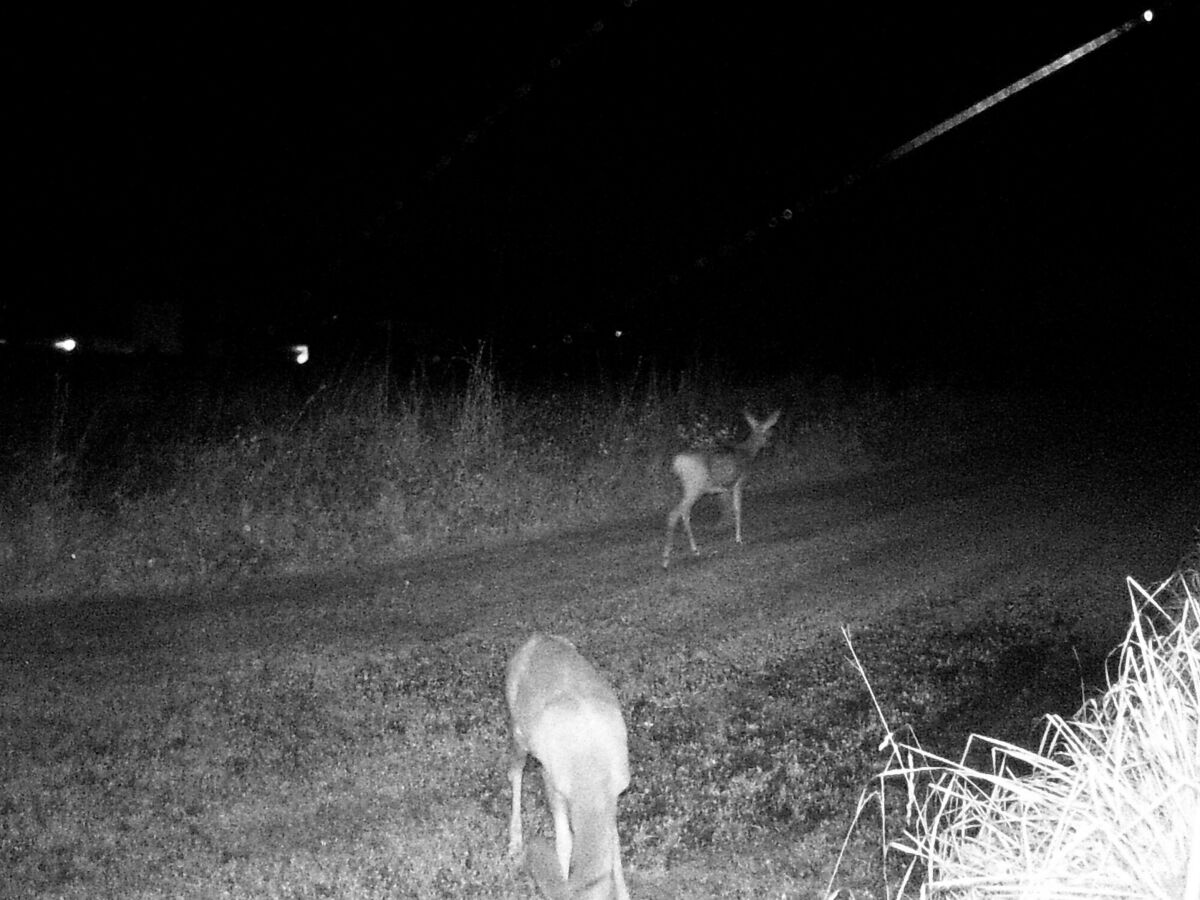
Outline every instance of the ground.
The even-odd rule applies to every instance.
[[[823,482],[747,489],[742,547],[718,524],[716,503],[697,506],[698,559],[687,553],[681,534],[669,573],[659,567],[664,516],[623,520],[535,540],[433,554],[400,564],[205,587],[168,597],[109,597],[0,608],[3,787],[0,791],[0,897],[533,896],[532,884],[504,858],[507,794],[502,684],[505,656],[535,629],[569,636],[613,681],[628,718],[633,783],[621,803],[621,844],[634,897],[818,896],[825,888],[860,793],[887,759],[876,751],[884,731],[862,681],[846,662],[845,626],[892,727],[912,725],[924,743],[956,756],[969,730],[1036,744],[1043,712],[1071,713],[1086,692],[1103,687],[1103,661],[1129,624],[1126,576],[1151,584],[1168,576],[1195,540],[1200,482],[1189,458],[1152,440],[1091,440],[1077,434]],[[861,897],[884,896],[876,814],[858,826],[837,883]],[[528,830],[542,828],[539,778],[532,778]]]

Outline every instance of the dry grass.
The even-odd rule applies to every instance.
[[[237,401],[245,385],[184,386],[165,399],[152,381],[110,382],[99,377],[80,386],[81,398],[30,403],[24,423],[0,423],[0,601],[92,593],[155,592],[273,573],[318,570],[368,560],[387,562],[433,549],[529,536],[667,508],[677,488],[665,462],[675,450],[741,434],[721,426],[741,422],[738,410],[788,404],[759,476],[760,485],[833,478],[937,446],[946,453],[979,423],[967,423],[950,396],[849,396],[799,376],[745,387],[715,371],[670,384],[650,372],[619,383],[526,389],[508,388],[482,351],[458,381],[435,387],[416,381],[396,387],[367,372],[358,379],[301,396],[293,386],[262,386],[253,405]]]
[[[1134,619],[1121,646],[1116,677],[1102,696],[1088,700],[1072,719],[1050,715],[1038,751],[973,734],[960,762],[943,759],[889,733],[892,762],[880,776],[876,797],[891,801],[902,787],[906,820],[901,835],[886,842],[886,850],[912,858],[894,897],[994,898],[1200,898],[1200,603],[1197,575],[1178,575],[1151,592],[1128,580]],[[974,743],[986,745],[992,762],[989,770],[976,769],[965,763]]]

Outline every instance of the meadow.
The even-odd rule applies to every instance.
[[[482,356],[445,383],[368,378],[214,393],[201,385],[152,398],[140,388],[93,398],[77,386],[44,405],[41,426],[10,433],[3,499],[0,683],[4,776],[0,797],[0,897],[532,897],[534,886],[504,855],[508,797],[501,676],[507,655],[531,629],[569,634],[614,682],[629,724],[633,783],[620,802],[620,836],[634,897],[894,897],[914,854],[884,849],[889,837],[925,832],[906,815],[903,778],[876,779],[910,727],[930,751],[953,757],[976,729],[1035,744],[1044,712],[1070,713],[1103,686],[1105,661],[1128,627],[1129,608],[1112,573],[1162,559],[1162,535],[1145,532],[1138,508],[1102,527],[1073,486],[1047,488],[1046,516],[1034,523],[1011,466],[1038,468],[1025,423],[1030,405],[927,388],[891,393],[796,377],[749,384],[713,370],[532,391],[507,385]],[[658,568],[663,513],[674,500],[665,460],[679,447],[736,438],[743,408],[785,410],[747,503],[747,544],[736,551],[711,519],[697,527],[705,556]],[[549,834],[537,777],[527,780],[528,830]],[[899,802],[858,806],[875,787]],[[872,689],[849,659],[845,624]],[[910,790],[938,782],[923,769]]]
[[[415,373],[398,380],[380,365],[312,374],[279,370],[216,376],[163,361],[157,369],[118,363],[61,362],[34,375],[24,391],[11,391],[5,417],[5,468],[0,490],[0,587],[9,597],[156,590],[258,574],[320,570],[343,563],[384,562],[436,548],[537,534],[665,508],[676,487],[667,466],[668,454],[687,446],[713,446],[742,437],[740,409],[787,403],[788,417],[778,431],[768,477],[780,480],[826,478],[918,453],[939,453],[964,434],[969,407],[959,398],[929,389],[891,395],[802,376],[750,383],[715,366],[667,375],[638,370],[620,379],[565,380],[553,387],[512,388],[481,349],[438,379]]]

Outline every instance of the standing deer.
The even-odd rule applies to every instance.
[[[513,793],[509,833],[509,856],[522,857],[521,792],[526,755],[533,754],[541,763],[545,788],[554,823],[556,863],[532,867],[546,896],[568,900],[630,900],[621,864],[617,819],[617,799],[630,782],[625,723],[614,691],[592,665],[564,638],[535,633],[515,653],[507,666],[506,695],[511,721],[512,751],[508,771]]]
[[[671,467],[681,481],[683,492],[682,501],[669,513],[662,563],[664,569],[668,568],[675,528],[681,519],[693,554],[699,554],[690,523],[691,509],[698,499],[707,494],[727,494],[731,496],[735,527],[735,542],[742,543],[741,522],[742,488],[758,454],[768,443],[771,431],[778,420],[781,411],[777,410],[761,423],[747,411],[742,412],[751,428],[751,434],[742,442],[721,451],[689,451],[676,454]]]

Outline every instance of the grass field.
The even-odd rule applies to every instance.
[[[504,858],[508,799],[502,681],[505,658],[532,629],[568,634],[613,679],[629,724],[633,782],[619,804],[622,845],[634,897],[814,897],[827,889],[862,791],[888,762],[878,713],[838,630],[847,623],[889,722],[909,724],[928,746],[951,754],[972,729],[1035,741],[1041,714],[1079,705],[1082,676],[1094,688],[1127,623],[1113,573],[1145,562],[1153,534],[1128,559],[1113,549],[1144,533],[1136,506],[1103,528],[1082,506],[1089,493],[1056,487],[1033,526],[1024,494],[1006,473],[985,473],[955,450],[972,446],[971,416],[942,396],[848,397],[776,384],[775,395],[793,391],[761,481],[747,496],[747,544],[735,552],[726,533],[698,516],[702,560],[681,559],[667,576],[656,565],[670,486],[659,469],[671,445],[717,434],[743,404],[765,409],[767,385],[704,412],[690,386],[622,393],[586,417],[565,398],[529,409],[477,370],[462,392],[440,401],[419,394],[399,411],[278,432],[233,430],[224,441],[183,443],[154,490],[134,491],[113,474],[118,499],[105,511],[79,453],[43,512],[8,521],[8,542],[47,551],[17,577],[0,614],[0,684],[4,777],[0,795],[0,897],[530,897],[533,884]],[[883,861],[879,829],[859,826],[845,849],[836,886],[858,897],[885,897],[907,860]],[[94,561],[85,575],[59,572],[69,541],[89,538]],[[537,777],[527,780],[528,830],[549,833]],[[155,554],[159,577],[119,557],[174,534]],[[380,516],[425,489],[428,506]],[[219,556],[222,542],[254,548]],[[421,475],[412,485],[400,473],[405,464]]]
[[[102,365],[22,374],[30,384],[9,396],[0,443],[7,464],[0,479],[0,589],[8,598],[167,589],[270,573],[318,570],[347,562],[387,562],[432,549],[538,534],[664,508],[676,488],[666,458],[679,449],[740,439],[741,409],[787,405],[764,477],[777,481],[829,478],[920,453],[941,453],[966,430],[967,405],[949,392],[926,389],[888,395],[800,377],[746,384],[716,369],[664,377],[648,372],[609,381],[564,385],[551,391],[507,387],[482,351],[436,383],[417,376],[399,385],[372,368],[318,377],[239,378],[216,388],[206,373],[178,367],[153,372]]]
[[[271,595],[191,596],[171,601],[116,601],[22,612],[5,616],[4,696],[3,882],[5,896],[527,897],[530,888],[505,864],[503,831],[508,799],[501,764],[506,729],[499,688],[505,658],[521,628],[499,601],[488,605],[496,625],[472,628],[455,606],[409,614],[393,590],[348,597],[308,589],[302,580]],[[635,886],[663,884],[661,896],[677,896],[681,877],[691,896],[804,896],[828,876],[856,797],[879,760],[879,728],[864,689],[832,635],[816,641],[793,632],[800,624],[779,619],[727,633],[717,625],[662,637],[635,620],[638,608],[657,601],[648,593],[620,598],[620,610],[577,605],[556,624],[614,670],[630,726],[635,782],[621,801],[621,828]],[[1004,651],[1046,640],[1014,620],[981,631],[969,626],[932,640],[913,627],[859,635],[856,646],[871,659],[904,661],[872,672],[877,692],[901,699],[906,721],[919,710],[918,727],[980,705],[1001,677]],[[872,884],[877,848],[860,844],[844,876]],[[714,619],[735,614],[714,584],[705,612]]]

